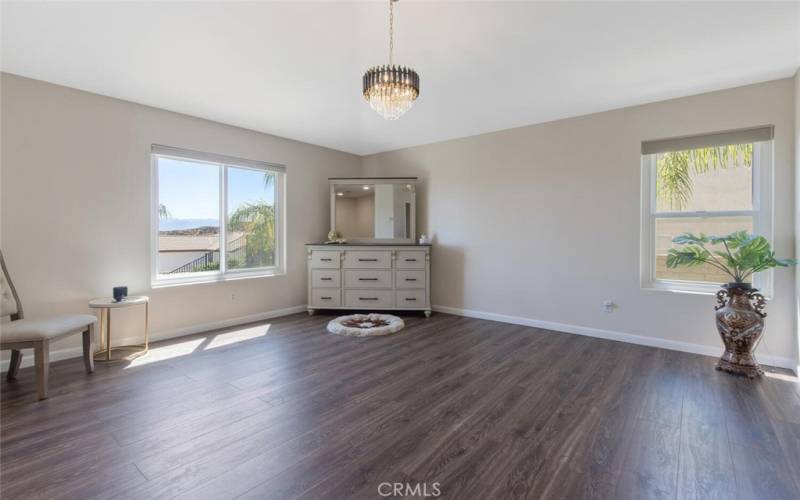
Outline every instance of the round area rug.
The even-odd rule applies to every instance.
[[[383,314],[356,314],[354,315],[342,316],[330,321],[327,326],[328,331],[335,334],[361,337],[386,335],[395,333],[403,329],[405,325],[402,319],[396,316]]]

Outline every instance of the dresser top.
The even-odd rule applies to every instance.
[[[430,243],[423,244],[415,243],[368,243],[364,242],[342,243],[341,244],[335,243],[327,243],[321,242],[319,243],[306,243],[306,246],[314,246],[337,247],[359,246],[370,247],[385,247],[389,246],[394,247],[400,246],[409,247],[429,247],[433,245]]]

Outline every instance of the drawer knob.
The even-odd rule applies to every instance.
[[[319,278],[323,281],[332,281],[332,278],[330,277],[321,277],[323,278]]]
[[[406,258],[405,261],[408,262],[415,262],[418,260],[415,258]]]
[[[376,278],[358,278],[359,281],[377,281],[380,279]]]
[[[361,262],[376,262],[379,260],[376,258],[359,258],[358,261]]]
[[[377,301],[379,299],[376,297],[359,297],[359,300],[373,301]]]
[[[418,300],[416,298],[408,297],[404,299],[407,301],[414,301]]]
[[[415,278],[405,278],[405,281],[417,281],[417,279]]]
[[[323,296],[319,298],[321,298],[321,300],[332,300],[332,297],[328,296]]]
[[[329,262],[333,260],[330,258],[321,258],[320,260],[324,262]]]

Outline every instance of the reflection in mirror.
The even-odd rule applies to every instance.
[[[374,238],[375,230],[374,214],[375,186],[367,184],[361,185],[352,184],[348,185],[335,185],[336,201],[335,209],[336,213],[336,229],[344,238],[351,239]]]
[[[413,220],[414,215],[415,187],[413,180],[350,179],[338,183],[332,180],[332,195],[335,199],[333,207],[335,212],[334,229],[343,237],[349,240],[407,240],[411,241],[415,238]]]

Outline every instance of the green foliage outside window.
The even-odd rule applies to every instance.
[[[751,168],[753,163],[753,143],[748,143],[664,153],[657,161],[657,177],[656,188],[658,201],[664,202],[674,210],[682,210],[691,200],[693,190],[692,175],[702,174],[710,171],[723,170],[740,167]]]
[[[275,245],[276,241],[275,226],[275,207],[262,202],[256,203],[246,203],[237,208],[230,217],[227,226],[229,232],[245,232],[245,263],[238,262],[241,267],[260,267],[271,266],[275,264]],[[234,268],[229,263],[229,268]]]

